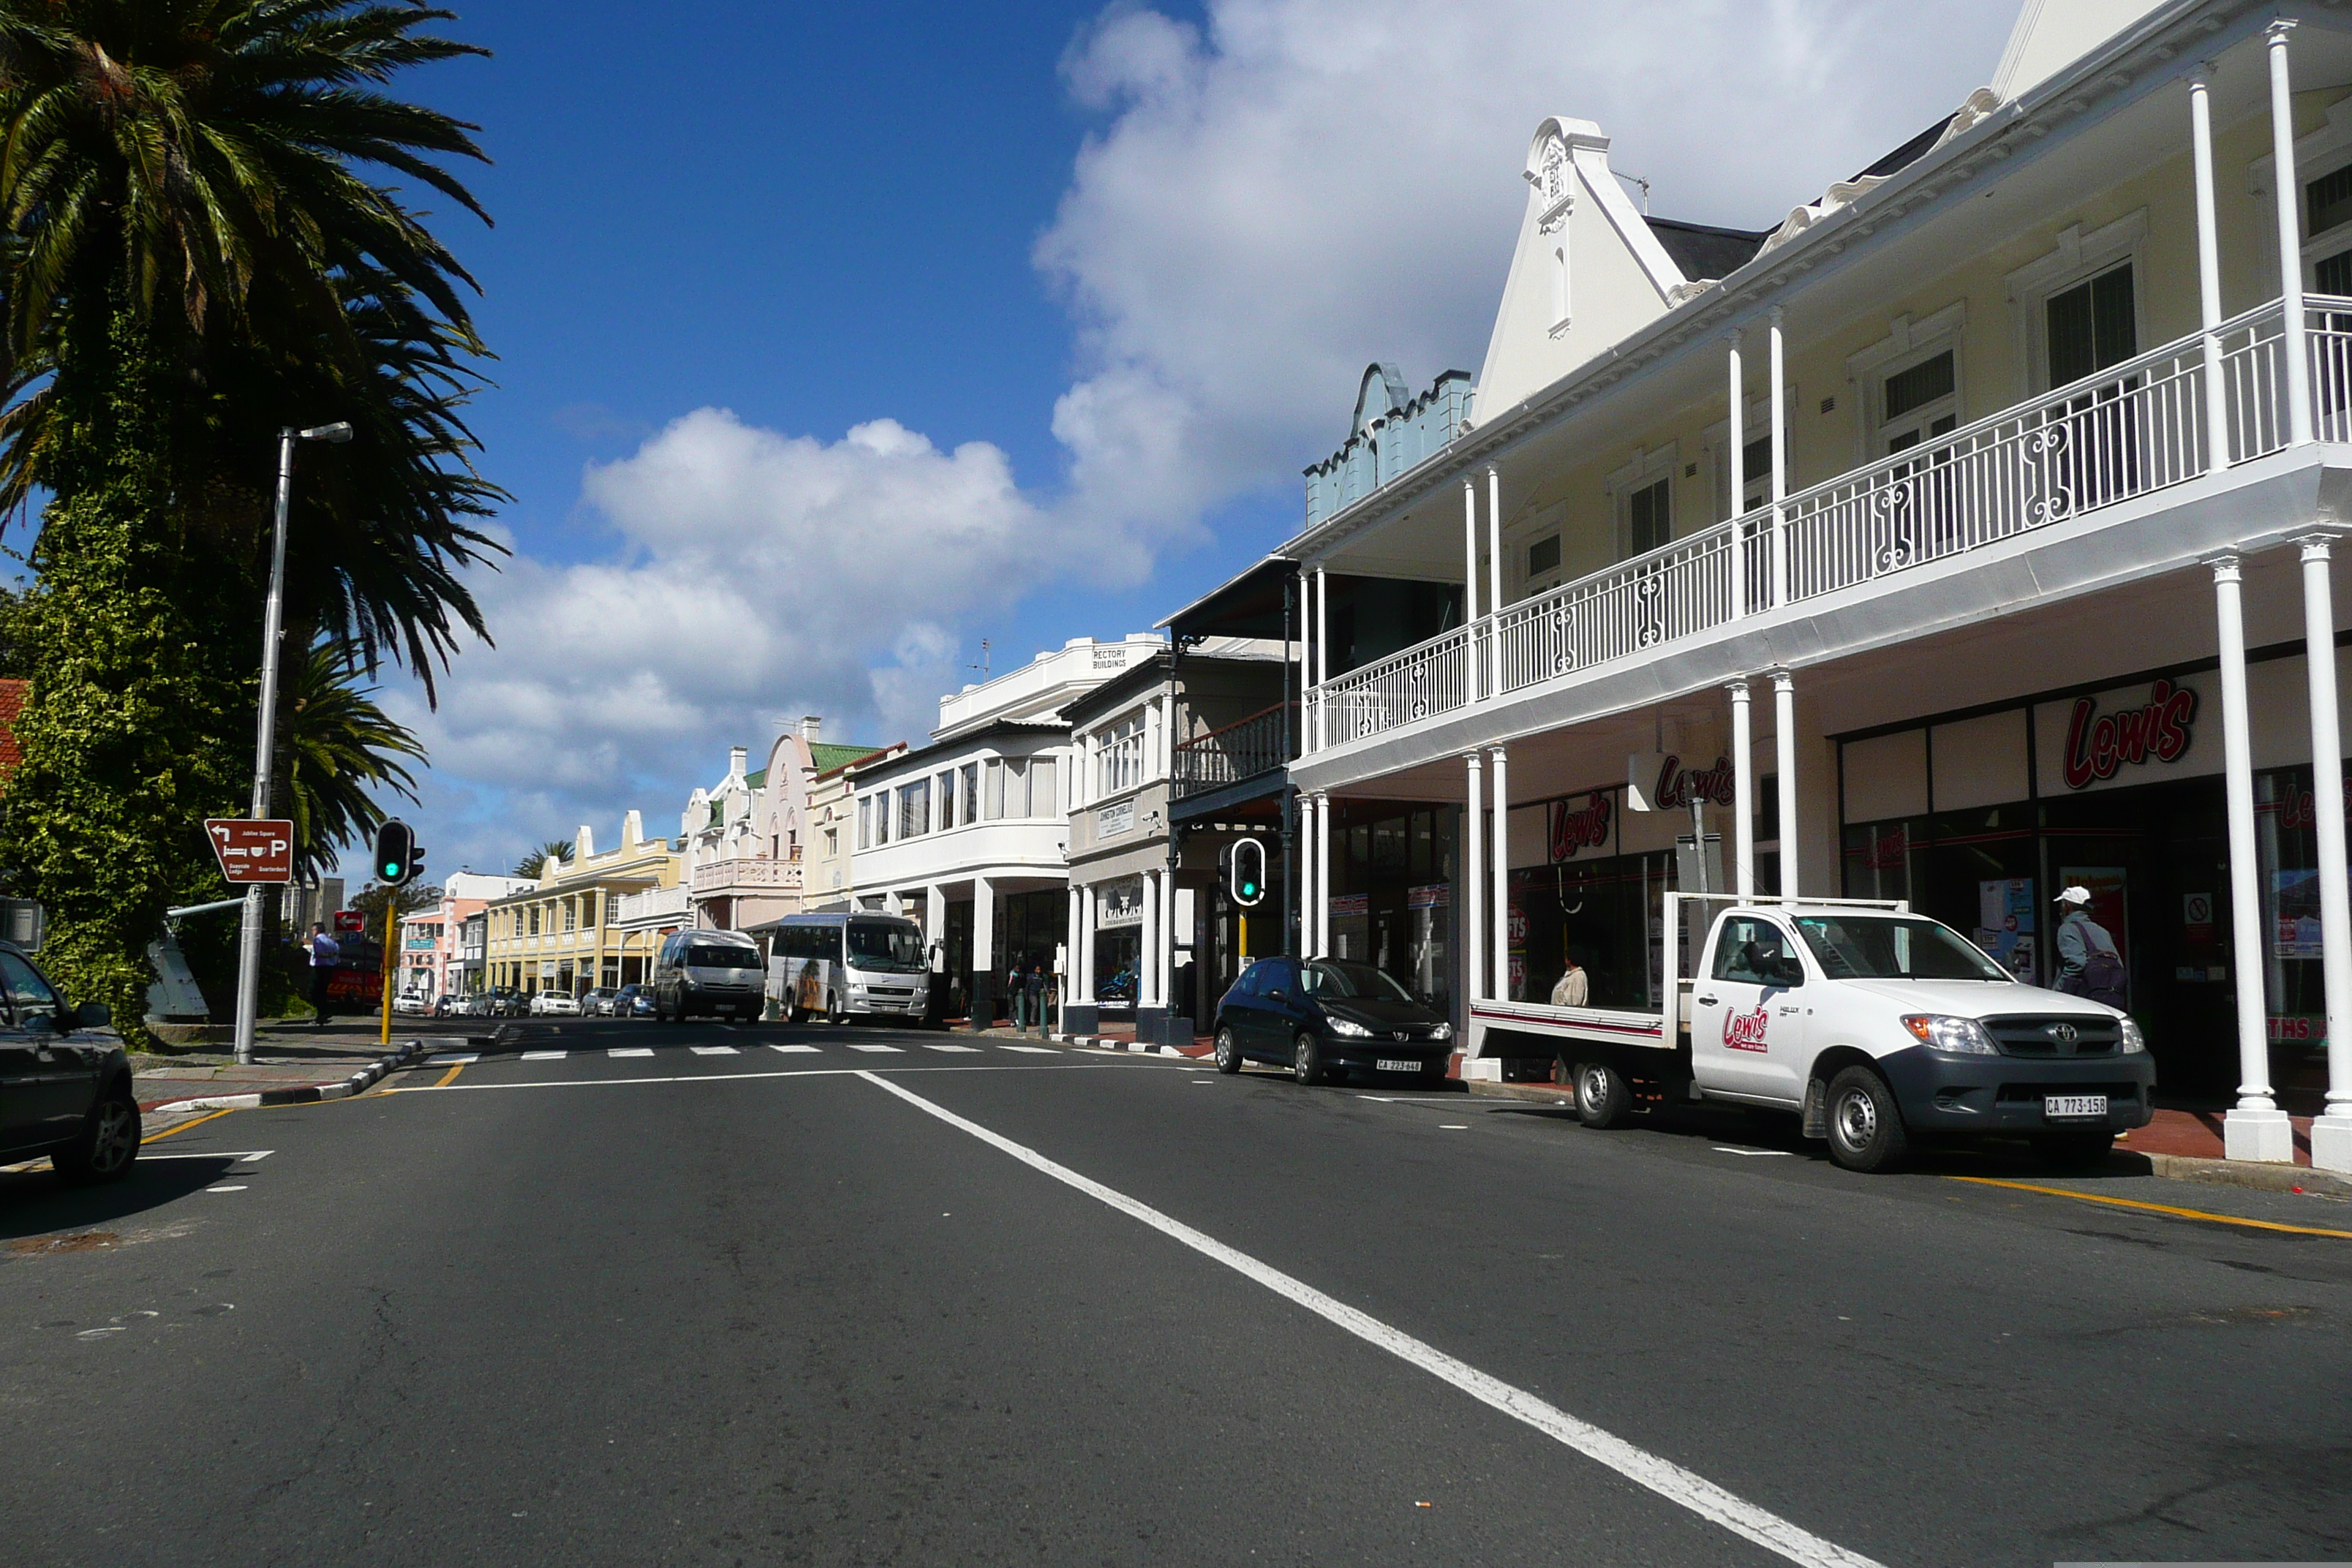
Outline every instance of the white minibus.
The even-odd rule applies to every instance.
[[[928,1015],[931,977],[922,931],[911,919],[878,913],[798,913],[751,929],[769,943],[768,994],[789,1021],[799,1022],[817,1014],[837,1023],[857,1016],[921,1020]]]

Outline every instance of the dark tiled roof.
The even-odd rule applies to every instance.
[[[1658,217],[1647,217],[1644,221],[1688,281],[1725,278],[1756,256],[1771,231],[1748,231],[1706,226]]]

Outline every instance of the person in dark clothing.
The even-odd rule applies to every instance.
[[[1042,967],[1033,962],[1023,984],[1029,1023],[1041,1037],[1045,1032],[1045,984]]]
[[[325,931],[323,924],[315,923],[305,943],[310,967],[310,1000],[314,1009],[313,1030],[323,1027],[329,1017],[329,994],[331,979],[340,957],[340,943]]]

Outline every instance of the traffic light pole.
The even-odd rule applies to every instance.
[[[249,816],[258,821],[268,816],[273,760],[274,727],[283,610],[283,583],[289,498],[297,431],[289,426],[280,431],[268,594],[266,609],[257,732],[256,766]],[[263,919],[263,885],[256,883],[247,887],[241,925],[234,1056],[240,1065],[253,1061]]]
[[[381,1004],[381,1045],[388,1050],[391,1031],[393,984],[396,973],[394,942],[399,902],[399,887],[388,887],[386,890],[387,897],[383,970]]]

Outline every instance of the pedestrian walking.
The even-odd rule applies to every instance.
[[[2055,901],[2061,911],[2061,922],[2055,936],[2059,969],[2055,986],[2061,993],[2086,997],[2120,1009],[2128,1006],[2128,977],[2113,934],[2089,916],[2092,895],[2087,888],[2077,885],[2065,888]]]
[[[1045,982],[1041,965],[1034,963],[1029,967],[1024,986],[1030,1028],[1023,1032],[1034,1032],[1042,1037],[1045,1033]]]
[[[340,957],[340,943],[327,932],[323,924],[314,923],[305,945],[310,969],[310,1000],[314,1009],[312,1027],[315,1032],[324,1026],[329,1016],[329,994],[331,975]]]
[[[1022,1031],[1024,1026],[1025,984],[1022,968],[1017,960],[1009,968],[1006,979],[1009,1015],[1012,1026],[1016,1033]]]

